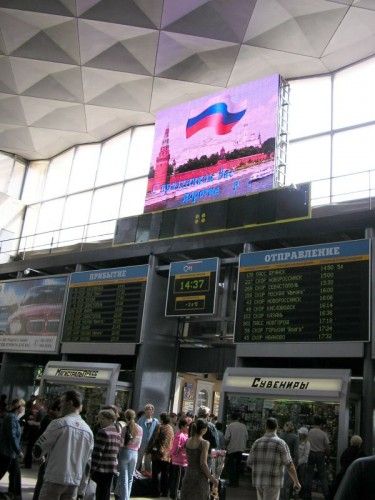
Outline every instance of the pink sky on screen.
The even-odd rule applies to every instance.
[[[258,134],[263,142],[270,137],[275,137],[277,132],[277,118],[279,75],[272,76],[223,90],[222,92],[207,96],[158,112],[156,118],[154,146],[151,164],[155,165],[155,159],[159,152],[166,128],[170,126],[170,145],[171,161],[176,160],[177,166],[182,164],[192,158],[219,152],[222,147],[227,151],[251,145],[258,145]],[[230,133],[223,135],[216,135],[214,129],[210,127],[201,130],[189,138],[186,138],[186,124],[188,119],[198,115],[211,105],[220,102],[227,102],[229,112],[237,112],[246,108],[246,113],[234,127]]]

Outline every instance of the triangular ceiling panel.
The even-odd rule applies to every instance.
[[[15,57],[9,57],[13,74],[19,93],[24,93],[29,88],[46,77],[53,74],[66,71],[77,67],[76,66],[45,61]]]
[[[57,110],[62,110],[66,108],[71,107],[71,103],[64,101],[54,100],[43,98],[39,98],[27,96],[21,96],[20,98],[28,126],[34,126],[35,123]],[[58,130],[58,122],[56,122],[56,126]]]
[[[323,51],[347,12],[348,7],[340,4],[328,3],[323,0],[312,0],[309,4],[298,2],[298,0],[269,0],[268,4],[255,9],[245,37],[245,44],[273,49],[304,55],[319,57]],[[284,34],[289,33],[287,38]]]
[[[6,0],[0,0],[0,7],[16,9],[22,10],[29,11],[41,12],[50,14],[66,16],[75,12],[71,10],[73,4],[73,0]]]
[[[77,24],[76,20],[71,20],[47,29],[45,31],[49,38],[54,41],[57,45],[77,63],[80,63],[79,50],[78,35]]]
[[[67,101],[74,102],[78,99],[82,100],[82,88],[80,71],[78,68],[73,70],[68,70],[60,74],[56,73],[52,75],[49,75],[24,91],[23,95]],[[67,86],[72,87],[73,79],[77,80],[76,85],[75,92],[73,93],[68,90]],[[58,81],[63,79],[64,85]],[[80,97],[76,95],[80,93]]]
[[[85,115],[83,106],[79,105],[72,106],[69,106],[61,109],[57,109],[32,124],[36,127],[43,128],[47,128],[70,131],[85,132],[86,128]]]
[[[15,151],[21,154],[28,151],[34,151],[34,147],[32,139],[30,135],[30,130],[26,127],[17,128],[6,130],[0,133],[0,149],[5,149],[9,151]]]
[[[22,105],[19,97],[11,95],[4,94],[0,94],[0,122],[2,122],[13,125],[27,125],[26,120]]]
[[[155,28],[157,27],[141,8],[139,8],[136,1],[132,0],[101,0],[83,13],[82,18],[125,24],[149,28]]]
[[[114,108],[131,109],[143,111],[149,111],[151,99],[152,85],[152,80],[148,77],[147,79],[137,80],[116,85],[89,101],[89,104]]]
[[[3,42],[4,52],[8,54],[12,52],[22,45],[39,32],[39,28],[11,14],[7,11],[0,9],[0,38]],[[9,11],[12,13],[15,11]]]
[[[13,56],[37,59],[68,64],[74,64],[75,60],[71,57],[60,47],[44,32],[39,32],[15,51],[12,54]]]
[[[239,48],[235,46],[215,50],[202,52],[198,54],[194,54],[182,61],[162,72],[158,76],[167,78],[201,83],[218,86],[225,86],[230,76]]]
[[[150,73],[129,51],[122,43],[119,42],[86,63],[87,66],[99,68],[133,73],[145,75],[150,75]]]
[[[179,33],[228,41],[236,43],[241,42],[245,34],[256,0],[233,0],[229,2],[225,0],[211,0],[200,5],[192,11],[187,13],[169,25],[162,25],[165,30]]]
[[[0,57],[0,92],[15,94],[17,93],[17,88],[10,61],[9,62],[9,58],[4,56],[5,57]]]

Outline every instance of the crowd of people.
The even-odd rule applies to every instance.
[[[219,499],[220,487],[217,456],[222,458],[228,485],[234,488],[239,486],[240,473],[243,468],[242,458],[248,443],[247,427],[241,420],[239,414],[234,413],[225,429],[210,412],[209,407],[199,407],[196,417],[192,414],[161,413],[158,419],[154,415],[154,407],[150,402],[138,414],[132,409],[122,410],[113,405],[101,409],[92,428],[81,417],[83,399],[77,391],[71,390],[66,392],[46,410],[42,398],[33,398],[26,403],[21,399],[14,399],[8,407],[5,396],[0,397],[0,479],[8,472],[10,477],[7,498],[18,500],[22,499],[20,461],[26,469],[31,467],[33,459],[38,459],[40,463],[33,500],[110,500],[112,492],[117,500],[128,500],[136,483],[150,486],[146,496],[185,500]],[[292,422],[287,422],[280,431],[276,419],[268,418],[265,424],[265,434],[253,443],[248,455],[247,466],[251,469],[253,485],[256,489],[258,500],[288,500],[295,498],[311,500],[313,481],[318,481],[325,500],[367,500],[375,498],[375,457],[364,458],[361,438],[353,435],[349,446],[341,456],[341,469],[332,484],[328,484],[326,461],[330,446],[327,434],[322,429],[322,420],[315,415],[312,428],[302,427],[296,432]]]

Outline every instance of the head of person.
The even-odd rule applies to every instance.
[[[152,418],[155,410],[154,407],[151,403],[147,403],[144,408],[144,414],[147,419]]]
[[[216,422],[215,425],[216,429],[219,431],[223,431],[223,424],[220,422]]]
[[[203,419],[207,419],[210,413],[210,409],[208,407],[204,406],[200,406],[198,409],[197,416],[199,420],[199,418]]]
[[[278,428],[278,423],[276,419],[272,417],[271,417],[266,420],[266,432],[276,432]]]
[[[78,391],[74,390],[68,390],[62,395],[61,400],[61,413],[63,416],[67,415],[71,413],[75,413],[79,414],[82,410],[82,402],[83,404],[82,395]]]
[[[234,421],[238,421],[240,417],[240,414],[237,412],[233,412],[231,415],[231,420]]]
[[[10,410],[13,414],[14,413],[19,416],[20,415],[24,414],[25,410],[25,404],[26,406],[25,400],[16,398],[18,399],[13,399],[11,403]]]
[[[290,433],[294,432],[295,428],[293,422],[289,421],[287,421],[284,425],[284,430],[286,433]]]
[[[127,409],[124,414],[124,416],[126,423],[128,423],[132,421],[135,421],[136,417],[136,415],[135,411],[131,409]]]
[[[202,418],[198,418],[196,421],[191,424],[191,434],[193,437],[196,436],[202,437],[207,431],[208,425],[206,420]]]
[[[353,435],[350,440],[350,444],[353,448],[354,447],[360,448],[362,445],[363,440],[362,439],[359,435]]]
[[[161,424],[169,424],[170,422],[170,415],[164,412],[160,414],[160,420]]]
[[[307,428],[305,427],[300,427],[302,428],[298,429],[298,435],[300,440],[303,441],[307,440],[308,432],[309,432]]]
[[[99,412],[98,417],[98,422],[101,428],[104,428],[113,425],[116,419],[116,415],[114,411],[111,409],[103,409]]]
[[[320,416],[319,415],[315,415],[313,418],[313,425],[319,427],[322,425],[322,420]]]
[[[120,408],[115,405],[108,405],[101,408],[104,410],[111,410],[115,413],[116,419],[117,420],[119,418],[120,414]]]
[[[177,424],[177,420],[178,418],[176,413],[172,412],[170,414],[170,423],[174,425]]]
[[[188,433],[189,427],[189,423],[186,417],[181,417],[178,422],[178,427],[181,432]]]
[[[57,400],[56,400],[49,406],[48,411],[49,416],[54,419],[56,418],[60,415],[61,407],[61,401],[59,397]]]

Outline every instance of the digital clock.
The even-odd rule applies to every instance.
[[[203,315],[211,315],[215,313],[216,302],[217,286],[219,271],[219,258],[209,258],[196,261],[184,261],[171,263],[170,268],[166,309],[166,316]]]

